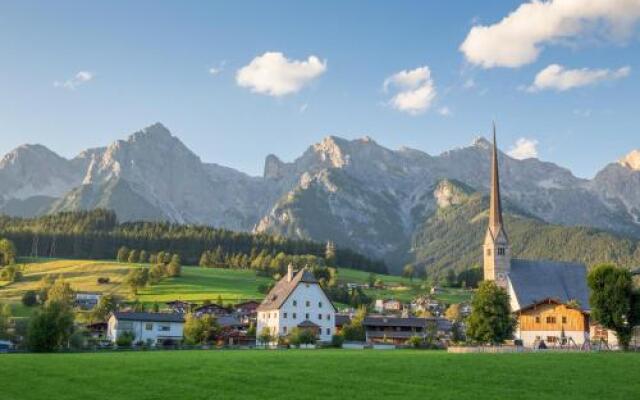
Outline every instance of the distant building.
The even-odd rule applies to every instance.
[[[85,310],[89,310],[94,308],[98,303],[102,296],[100,293],[86,292],[76,292],[75,297],[75,306]]]
[[[178,300],[174,301],[172,301],[165,303],[169,308],[172,312],[184,314],[191,312],[196,305],[196,304]]]
[[[335,308],[311,271],[305,268],[294,274],[292,265],[289,265],[287,275],[281,279],[269,293],[257,309],[257,334],[260,335],[264,328],[268,328],[274,337],[283,337],[288,335],[294,328],[307,329],[315,333],[319,341],[330,341],[332,336],[335,332]]]
[[[497,149],[494,129],[489,218],[489,222],[483,247],[484,261],[484,279],[494,281],[500,286],[506,289],[510,297],[511,309],[519,320],[515,336],[528,346],[533,345],[539,341],[552,342],[563,341],[581,346],[589,337],[589,311],[588,290],[586,276],[586,267],[582,264],[536,260],[512,259],[510,243],[503,221],[501,204]]]
[[[223,316],[231,314],[230,313],[229,309],[221,305],[212,303],[193,308],[193,314],[198,317],[205,315],[209,315],[218,317]]]
[[[392,299],[377,299],[375,302],[374,308],[377,312],[382,313],[389,312],[394,313],[402,311],[403,307],[402,303],[398,300]]]
[[[183,338],[184,316],[179,313],[158,313],[136,312],[113,312],[108,321],[107,338],[113,342],[117,341],[118,337],[126,332],[131,332],[135,337],[134,342],[140,341],[145,342],[150,341],[154,344],[160,344],[180,342]]]
[[[431,335],[434,339],[447,337],[451,334],[452,324],[447,320],[443,318],[396,317],[382,316],[366,316],[363,322],[367,342],[374,343],[382,343],[405,344],[412,337],[416,336],[424,339]]]

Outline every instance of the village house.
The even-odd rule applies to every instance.
[[[168,344],[182,341],[183,337],[184,318],[182,314],[178,313],[159,313],[137,312],[113,312],[108,320],[107,337],[111,342],[116,342],[119,336],[126,332],[132,333],[135,337],[134,341],[148,342],[149,341],[153,344]]]
[[[484,261],[484,279],[496,282],[498,286],[503,287],[509,293],[511,310],[519,320],[515,336],[526,346],[533,346],[543,341],[554,343],[562,342],[579,346],[589,339],[589,306],[586,267],[582,264],[552,261],[512,259],[510,243],[503,221],[500,192],[497,150],[494,127],[490,198],[489,221],[483,247]]]
[[[102,296],[100,293],[86,292],[75,292],[75,299],[74,303],[76,307],[84,310],[88,310],[92,309],[97,305],[100,300]]]
[[[295,328],[311,330],[320,341],[329,342],[335,331],[335,308],[313,274],[306,268],[294,273],[293,266],[289,265],[287,274],[277,283],[257,309],[257,331],[259,335],[264,328],[268,329],[274,337],[285,337]]]
[[[379,313],[400,313],[403,308],[403,304],[399,300],[391,299],[376,299],[374,307],[375,311]]]
[[[221,305],[214,303],[206,304],[201,306],[193,308],[193,314],[198,317],[205,315],[209,315],[217,317],[229,315],[230,313],[229,309]]]
[[[193,309],[197,304],[187,302],[178,300],[174,300],[176,301],[172,301],[165,303],[167,306],[172,312],[185,314],[191,312]]]
[[[425,339],[431,336],[434,340],[437,338],[446,338],[450,336],[452,328],[452,323],[443,318],[428,317],[430,318],[410,317],[372,316],[367,316],[362,323],[365,329],[366,341],[370,343],[392,343],[398,345],[405,345],[409,339],[415,336]]]

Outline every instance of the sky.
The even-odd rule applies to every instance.
[[[368,136],[387,148],[413,147],[435,155],[452,148],[469,145],[478,135],[488,136],[493,119],[497,123],[499,147],[518,158],[536,157],[565,166],[581,177],[592,177],[598,170],[640,146],[640,0],[556,0],[534,3],[504,0],[464,1],[299,1],[135,1],[40,1],[0,1],[0,154],[26,143],[41,143],[64,157],[73,157],[85,148],[103,146],[159,121],[205,161],[223,164],[257,176],[262,173],[265,155],[272,153],[289,162],[328,134],[349,138]]]

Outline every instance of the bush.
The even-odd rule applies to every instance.
[[[131,347],[132,344],[135,339],[135,336],[133,332],[123,332],[116,340],[116,345],[119,347]]]
[[[304,329],[294,328],[289,335],[289,342],[291,345],[298,346],[305,344],[314,344],[316,341],[316,336],[312,331],[308,329]]]
[[[332,347],[338,348],[342,348],[342,346],[344,342],[344,337],[341,335],[337,334],[332,336],[331,343]]]
[[[415,348],[420,348],[424,342],[422,338],[418,336],[412,336],[412,337],[408,339],[407,344]]]
[[[110,282],[110,278],[108,277],[99,277],[97,278],[97,282],[100,286],[100,284],[109,284]]]
[[[29,290],[24,293],[22,297],[22,304],[27,307],[31,307],[35,306],[38,302],[37,294],[34,290]]]

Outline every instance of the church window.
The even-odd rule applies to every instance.
[[[498,255],[502,256],[505,255],[505,249],[501,247],[500,246],[497,250]]]
[[[491,249],[487,249],[487,255],[490,256],[491,254]]]

